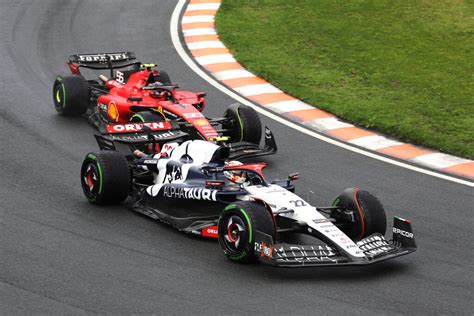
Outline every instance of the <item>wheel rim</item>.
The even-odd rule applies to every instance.
[[[65,93],[63,83],[61,82],[59,82],[55,84],[53,93],[53,97],[56,108],[61,109],[65,107],[64,96]]]
[[[239,216],[233,215],[228,218],[225,226],[227,230],[223,238],[225,246],[232,252],[236,252],[240,250],[244,244],[245,237],[247,233],[245,225],[242,219]]]
[[[81,179],[83,190],[85,194],[88,199],[95,199],[99,191],[100,187],[100,175],[97,168],[94,163],[88,163],[83,170],[82,178]]]

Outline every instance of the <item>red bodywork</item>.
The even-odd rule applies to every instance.
[[[126,83],[121,83],[116,80],[108,80],[105,85],[110,89],[109,93],[98,98],[98,112],[107,115],[107,120],[118,123],[128,123],[135,112],[131,110],[131,106],[150,107],[169,119],[174,119],[167,116],[171,113],[191,124],[206,141],[219,135],[201,112],[205,105],[205,100],[204,93],[197,93],[186,91],[173,90],[173,94],[176,102],[171,101],[164,96],[160,97],[152,94],[151,90],[142,90],[143,87],[147,85],[147,81],[151,74],[158,74],[158,70],[150,70],[144,69],[131,74]],[[116,115],[114,112],[110,107],[116,107]]]

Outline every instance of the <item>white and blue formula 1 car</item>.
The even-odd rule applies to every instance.
[[[410,220],[394,217],[393,232],[390,240],[386,240],[386,216],[382,204],[371,194],[357,188],[346,189],[330,206],[321,207],[312,205],[294,193],[295,188],[293,182],[297,178],[297,174],[290,175],[287,180],[267,181],[261,172],[266,163],[242,163],[228,160],[230,150],[227,146],[199,140],[186,140],[186,135],[171,125],[134,124],[133,128],[108,128],[109,133],[96,136],[101,151],[87,154],[81,168],[81,181],[84,194],[91,203],[98,204],[120,203],[128,198],[134,210],[168,224],[184,232],[218,239],[222,251],[230,260],[243,263],[257,261],[280,267],[366,265],[408,254],[417,250]],[[135,148],[146,145],[150,151],[147,155],[125,154],[116,149],[120,146]],[[272,140],[271,132],[267,130],[267,139]]]

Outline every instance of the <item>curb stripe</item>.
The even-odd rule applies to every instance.
[[[215,29],[211,28],[195,28],[197,29],[183,30],[183,33],[184,37],[194,36],[211,35],[217,35]]]
[[[271,103],[265,105],[265,108],[272,110],[278,113],[286,113],[289,108],[295,111],[310,110],[314,108],[301,101],[296,99],[292,100],[283,101]]]
[[[376,150],[392,146],[401,144],[400,142],[393,140],[388,139],[382,136],[365,136],[367,137],[363,137],[351,140],[350,143],[372,150]]]
[[[246,78],[255,77],[255,75],[246,70],[236,69],[238,70],[228,70],[217,72],[213,74],[216,79],[221,80],[227,80],[241,78]]]
[[[205,67],[209,72],[213,73],[222,71],[227,70],[235,70],[239,69],[242,70],[244,69],[239,63],[235,61],[236,62],[224,63],[219,63],[206,65]]]
[[[353,125],[343,122],[342,122],[335,117],[327,117],[329,118],[324,118],[312,120],[304,123],[306,124],[304,125],[310,126],[314,128],[319,131],[323,132],[337,129],[352,128],[353,128]]]
[[[283,92],[272,85],[267,83],[268,84],[259,84],[249,85],[233,89],[236,91],[241,94],[241,95],[246,96],[256,95],[264,93],[272,93]]]
[[[376,155],[378,153],[430,168],[474,180],[474,161],[453,156],[422,148],[395,140],[365,129],[357,127],[341,120],[333,115],[305,103],[285,93],[271,84],[244,69],[235,59],[220,41],[214,26],[215,15],[220,5],[221,0],[191,0],[184,13],[181,24],[184,40],[195,59],[194,60],[208,71],[218,80],[230,88],[226,93],[243,103],[250,105],[249,99],[262,107],[258,111],[280,122],[284,120],[272,115],[271,112],[287,117],[286,124],[306,133],[302,128],[297,128],[289,119],[300,123],[315,131],[322,133],[315,137],[344,148],[381,160],[413,170],[466,185],[474,186],[474,182],[468,182],[424,169],[401,163]],[[179,0],[172,17],[171,26],[173,43],[181,56],[190,67],[192,65],[178,48],[176,30],[173,23],[179,23],[179,11],[186,5],[186,1]],[[370,151],[357,150],[353,147],[342,145],[338,140],[366,149]],[[198,72],[196,67],[191,67],[208,81],[213,81],[210,77]],[[249,100],[243,99],[230,91],[236,92]],[[327,138],[323,134],[330,136],[335,142]],[[218,83],[211,83],[217,87]],[[226,88],[220,86],[221,91]]]
[[[216,55],[220,55],[225,54],[231,56],[230,52],[227,48],[223,47],[224,48],[209,48],[197,49],[192,51],[192,55],[195,57],[209,56]]]
[[[443,169],[455,166],[455,165],[468,163],[470,161],[466,159],[456,157],[442,153],[432,153],[416,157],[410,160],[410,161],[424,165],[432,168],[439,169]]]
[[[188,47],[192,52],[192,50],[196,50],[206,48],[224,48],[225,46],[219,41],[200,41],[198,42],[190,43],[189,42]]]
[[[193,16],[184,16],[182,19],[181,23],[184,25],[184,24],[200,22],[214,22],[214,16],[212,15],[197,15]]]
[[[292,107],[292,111],[286,113],[289,115],[299,120],[304,121],[307,123],[311,121],[317,123],[316,121],[320,121],[323,119],[331,118],[335,118],[335,116],[327,112],[311,107],[311,109],[295,110],[294,111]]]
[[[201,65],[205,65],[218,63],[235,62],[237,62],[236,61],[231,54],[218,54],[214,55],[209,55],[195,58],[197,62],[201,64]]]

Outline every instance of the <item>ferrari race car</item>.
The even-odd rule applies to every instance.
[[[56,77],[53,86],[53,97],[55,108],[61,115],[80,116],[86,116],[91,124],[99,128],[111,123],[137,123],[175,121],[193,139],[200,139],[217,142],[226,142],[232,144],[232,155],[239,156],[255,156],[271,154],[276,152],[260,146],[262,134],[262,127],[260,119],[256,111],[249,107],[239,104],[233,104],[225,112],[223,118],[207,118],[201,113],[206,105],[205,92],[197,93],[179,90],[177,85],[172,83],[168,74],[164,71],[156,69],[155,64],[140,64],[132,52],[116,53],[80,54],[71,56],[67,64],[72,74]],[[110,71],[110,79],[101,73],[96,79],[86,80],[81,72],[81,67],[89,71]],[[134,125],[126,125],[133,129]]]
[[[92,203],[102,205],[122,202],[129,197],[131,209],[168,224],[183,232],[218,239],[222,251],[231,260],[240,263],[258,261],[275,266],[284,267],[347,265],[366,265],[408,254],[417,250],[410,220],[394,217],[392,240],[388,240],[384,237],[386,230],[386,216],[382,204],[371,194],[357,188],[348,188],[329,206],[313,206],[295,193],[293,181],[297,179],[297,174],[289,175],[288,179],[268,182],[262,173],[265,163],[242,164],[236,161],[229,161],[229,148],[201,140],[187,140],[184,132],[181,138],[169,134],[173,126],[152,129],[142,125],[140,132],[124,132],[120,133],[95,135],[101,151],[87,154],[81,167],[81,184],[86,198]],[[160,142],[160,151],[146,155],[135,150],[134,154],[124,153],[122,149],[146,142]],[[143,136],[140,140],[134,136]]]

